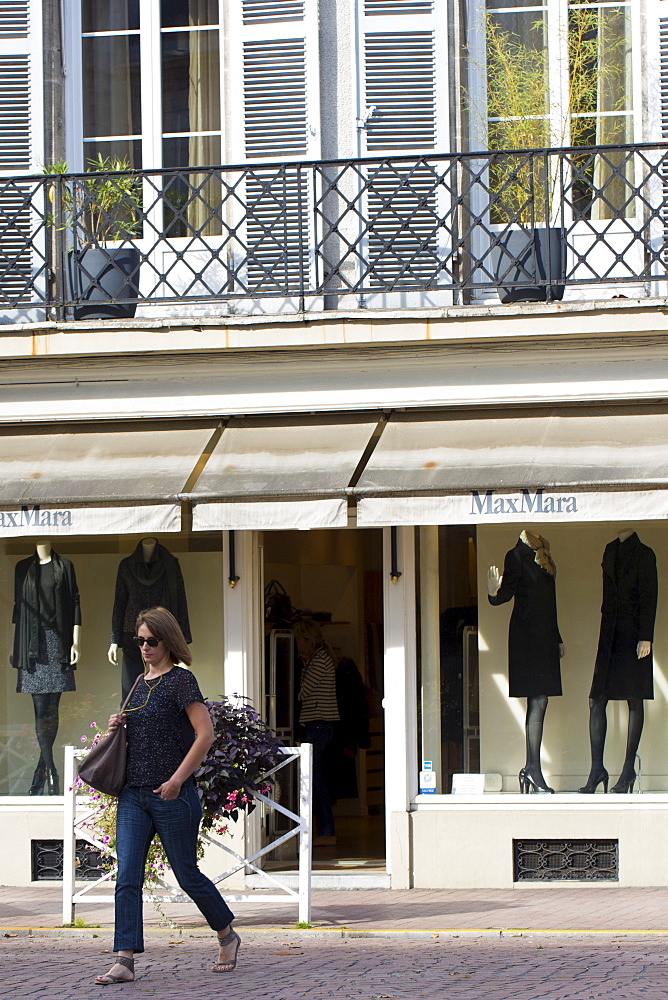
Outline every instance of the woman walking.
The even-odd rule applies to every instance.
[[[142,890],[147,852],[157,831],[179,886],[194,901],[218,937],[219,951],[212,972],[230,972],[236,967],[240,938],[231,926],[233,914],[212,882],[198,870],[196,855],[198,834],[202,811],[192,776],[214,741],[213,726],[194,674],[176,664],[193,662],[179,623],[169,611],[159,606],[143,612],[137,617],[135,642],[141,650],[147,669],[134,691],[125,713],[110,716],[109,730],[126,724],[128,756],[125,786],[119,796],[116,831],[118,870],[116,881],[114,950],[118,958],[108,973],[95,979],[100,986],[134,981],[134,954],[144,952],[142,901]]]

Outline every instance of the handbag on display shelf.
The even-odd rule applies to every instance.
[[[265,621],[274,625],[290,625],[294,617],[295,611],[290,598],[282,584],[277,579],[272,579],[265,587],[264,593],[265,611]]]
[[[119,795],[125,783],[127,756],[127,743],[125,726],[119,725],[116,729],[108,733],[95,745],[90,749],[79,765],[78,775],[84,782],[97,791],[114,796]],[[139,681],[144,674],[140,674],[137,678],[122,706],[121,713],[125,710]]]

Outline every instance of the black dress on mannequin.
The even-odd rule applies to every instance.
[[[140,650],[133,642],[136,618],[141,611],[158,606],[164,607],[176,617],[188,643],[192,641],[190,630],[185,587],[178,559],[159,543],[155,547],[149,561],[145,561],[141,541],[133,553],[120,562],[118,569],[111,628],[111,642],[123,649],[122,696],[124,700],[136,678],[144,669]]]
[[[607,792],[608,776],[603,761],[607,724],[606,708],[608,700],[627,700],[629,709],[629,720],[625,760],[619,779],[612,792],[632,792],[636,776],[634,765],[644,722],[644,699],[653,699],[653,655],[638,657],[638,644],[643,641],[653,643],[658,593],[656,558],[652,549],[642,543],[635,531],[623,540],[617,538],[607,545],[602,559],[603,585],[602,615],[599,641],[590,695],[590,738],[592,761],[589,779],[579,792],[593,793],[600,782]]]
[[[53,757],[53,748],[59,725],[58,711],[61,692],[75,690],[74,665],[70,663],[74,626],[81,623],[79,594],[72,562],[51,550],[50,562],[41,563],[37,554],[19,562],[15,569],[14,632],[13,665],[17,670],[17,692],[30,693],[33,699],[36,735],[40,748],[40,756],[29,794],[41,794],[46,779],[49,794],[59,794],[59,780]]]
[[[509,689],[510,697],[527,697],[526,731],[526,765],[520,772],[520,789],[541,792],[550,792],[542,774],[540,758],[544,718],[549,696],[561,696],[560,648],[561,640],[557,619],[555,577],[555,566],[551,558],[548,541],[532,531],[524,530],[514,548],[506,554],[501,584],[495,596],[489,595],[491,605],[499,605],[515,599],[509,627],[508,653]]]

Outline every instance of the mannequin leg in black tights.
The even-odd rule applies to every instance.
[[[606,792],[608,785],[608,774],[603,763],[603,757],[607,728],[607,698],[590,699],[590,737],[592,764],[587,784],[578,790],[584,793],[593,793],[601,781]],[[619,780],[611,791],[619,793],[625,793],[633,790],[636,774],[634,765],[644,722],[644,703],[642,699],[628,699],[629,718],[625,761]]]
[[[604,791],[608,791],[608,773],[605,768],[603,762],[604,749],[607,730],[607,707],[608,699],[602,697],[589,699],[590,714],[589,723],[591,754],[591,768],[589,777],[585,786],[577,790],[582,793],[594,793],[599,783],[603,783]]]
[[[43,772],[40,787],[46,777],[47,789],[49,794],[56,795],[60,793],[58,776],[53,757],[53,747],[58,730],[59,720],[58,710],[61,694],[59,693],[32,694],[35,718],[35,730],[40,749],[40,760],[32,783],[31,794],[40,794],[32,791],[39,779],[39,773]]]
[[[621,793],[632,792],[636,776],[635,768],[634,766],[644,722],[644,703],[642,699],[630,699],[627,701],[629,712],[629,716],[626,751],[624,765],[620,777],[611,791]]]
[[[520,784],[521,790],[529,790],[545,792],[553,791],[547,785],[542,773],[540,759],[544,719],[548,703],[548,696],[537,696],[527,698],[527,707],[525,727],[526,737],[526,763],[520,774]]]

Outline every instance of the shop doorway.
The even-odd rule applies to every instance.
[[[316,621],[337,665],[337,696],[341,717],[325,761],[326,780],[333,804],[336,844],[315,844],[313,859],[315,869],[358,870],[385,870],[385,828],[383,694],[383,643],[382,534],[381,530],[329,529],[325,530],[265,532],[262,545],[265,592],[263,707],[267,718],[286,744],[299,743],[304,736],[299,720],[300,708],[299,693],[302,665],[292,633],[291,619],[295,611],[302,617]],[[291,867],[297,860],[284,854],[270,858],[267,867]],[[289,786],[279,789],[284,801],[296,804],[296,788]],[[280,817],[266,817],[265,823],[281,822]]]

